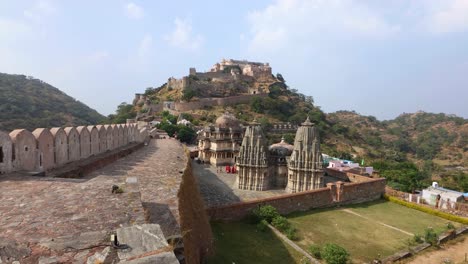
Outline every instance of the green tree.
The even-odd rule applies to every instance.
[[[192,89],[188,88],[184,90],[183,89],[183,94],[181,98],[182,100],[189,101],[195,96],[198,94]]]
[[[126,123],[126,120],[134,118],[136,115],[136,113],[133,105],[123,102],[117,107],[116,114],[108,117],[111,123],[119,124],[120,123]]]
[[[182,125],[178,125],[177,128],[177,136],[180,141],[188,144],[194,142],[197,136],[196,132],[191,128],[187,126]]]

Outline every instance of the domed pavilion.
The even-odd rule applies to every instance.
[[[235,162],[235,158],[239,152],[239,148],[242,141],[242,137],[243,129],[238,119],[233,115],[229,113],[225,113],[216,119],[215,124],[205,127],[199,137],[198,149],[199,153],[198,157],[202,162],[211,164],[215,166],[225,166],[227,165],[232,166]]]

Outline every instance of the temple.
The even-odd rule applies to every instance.
[[[198,145],[198,149],[199,151],[198,156],[201,161],[215,166],[234,165],[234,160],[239,152],[240,143],[242,142],[242,128],[239,121],[230,113],[225,113],[216,120],[215,125],[205,127],[201,133]]]
[[[283,138],[280,142],[267,147],[266,140],[261,127],[258,123],[254,122],[247,127],[236,162],[238,168],[237,185],[239,189],[261,191],[272,189],[284,189],[288,192],[292,193],[316,189],[324,187],[322,161],[318,131],[312,122],[308,119],[298,128],[295,139],[294,146],[287,144]]]
[[[305,122],[301,124],[296,133],[293,152],[288,163],[288,182],[286,188],[287,191],[292,193],[316,189],[324,187],[324,183],[323,178],[324,172],[322,168],[322,156],[320,150],[320,146],[319,137],[317,129],[312,122],[311,123],[308,117]]]

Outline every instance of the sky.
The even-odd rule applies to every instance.
[[[326,0],[310,0],[166,1],[127,1],[119,0],[81,1],[27,0],[22,1],[0,0],[0,72],[29,75],[47,82],[105,115],[113,113],[121,102],[131,103],[135,93],[141,93],[148,87],[157,87],[166,82],[169,77],[179,78],[188,74],[190,66],[204,72],[224,58],[243,59],[270,63],[273,73],[281,73],[289,86],[306,95],[313,96],[315,103],[326,112],[341,110],[354,110],[360,114],[376,116],[380,120],[392,119],[400,114],[420,111],[454,114],[468,119],[468,0],[394,0],[390,1]]]

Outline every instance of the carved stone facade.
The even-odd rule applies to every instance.
[[[320,144],[318,131],[312,122],[311,123],[308,117],[305,122],[301,124],[296,134],[293,151],[288,164],[288,183],[286,189],[287,191],[292,193],[316,189],[324,187],[324,182],[323,178],[324,172],[322,166],[323,163],[320,148]]]
[[[269,153],[265,136],[259,123],[253,123],[246,129],[245,133],[236,163],[238,169],[237,182],[239,189],[262,191],[270,189],[273,181],[273,176],[269,167]]]
[[[286,143],[283,138],[281,142],[271,145],[267,150],[266,141],[262,129],[259,124],[255,123],[249,126],[246,130],[245,134],[236,164],[238,168],[237,184],[239,189],[262,191],[270,189],[284,189],[292,193],[316,189],[324,187],[323,179],[322,160],[320,149],[320,144],[317,130],[313,124],[307,119],[297,130],[294,146]]]
[[[215,125],[205,127],[200,136],[198,146],[199,152],[198,156],[202,162],[211,164],[217,166],[230,165],[234,165],[235,161],[235,158],[239,152],[239,147],[242,140],[242,129],[238,120],[233,115],[226,113],[217,119]]]

